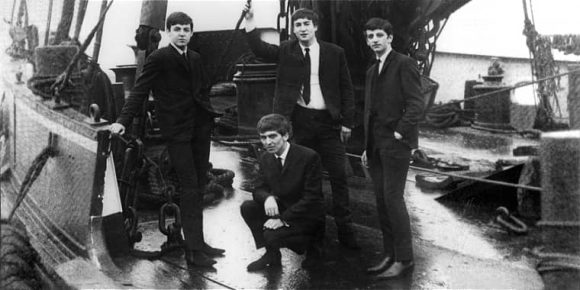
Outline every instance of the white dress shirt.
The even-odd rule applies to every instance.
[[[176,46],[173,42],[170,42],[171,46],[173,46],[181,56],[187,56],[187,47],[183,50],[182,50]]]
[[[389,54],[392,50],[390,50],[376,60],[380,61],[378,69],[378,74],[380,74],[385,63],[386,59],[387,58]]]
[[[323,98],[321,89],[320,84],[319,75],[320,53],[320,44],[316,41],[309,47],[309,51],[311,63],[310,88],[310,101],[308,105],[306,105],[302,97],[299,98],[297,103],[301,106],[312,109],[322,110],[326,109],[326,105]],[[300,44],[302,51],[303,55],[307,54],[306,53],[305,49],[308,48]]]
[[[284,165],[286,160],[287,155],[289,151],[290,146],[290,142],[287,142],[287,145],[283,153],[280,155],[275,154],[275,157],[282,160],[281,161],[282,165]]]

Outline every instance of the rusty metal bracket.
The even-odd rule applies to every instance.
[[[514,216],[509,213],[508,209],[502,206],[497,208],[496,211],[498,215],[494,221],[509,231],[521,235],[528,233],[528,226],[523,222]]]

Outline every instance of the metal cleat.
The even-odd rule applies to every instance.
[[[101,114],[99,106],[96,104],[91,104],[89,108],[89,118],[86,118],[84,121],[92,126],[100,126],[107,125],[110,123],[106,120],[101,118]]]

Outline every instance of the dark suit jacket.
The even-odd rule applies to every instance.
[[[306,147],[293,143],[290,147],[282,171],[279,170],[278,161],[273,154],[266,152],[261,155],[258,159],[260,167],[260,172],[253,191],[253,197],[256,202],[263,205],[266,199],[270,196],[274,196],[278,204],[282,220],[290,222],[324,222],[325,216],[324,199],[322,191],[322,173],[320,157],[316,152]]]
[[[395,142],[394,131],[399,132],[403,137],[402,142],[407,145],[410,149],[418,147],[418,126],[425,104],[421,89],[420,75],[414,59],[392,50],[387,57],[379,75],[377,77],[378,62],[374,64],[368,69],[366,74],[364,119],[365,141],[365,147],[368,151],[370,145],[383,148],[392,146]],[[369,144],[369,134],[373,135],[374,144]],[[371,119],[373,120],[372,128],[368,127]]]
[[[155,106],[161,132],[166,137],[171,137],[186,130],[192,130],[195,122],[208,122],[209,117],[201,120],[195,118],[201,114],[195,113],[197,109],[206,110],[212,118],[217,115],[211,106],[208,96],[210,85],[203,69],[200,54],[188,49],[188,64],[173,46],[169,45],[155,51],[148,56],[144,65],[142,72],[138,77],[134,87],[126,101],[121,113],[117,121],[127,127],[135,115],[141,111],[144,100],[149,96],[149,92],[153,91]]]
[[[300,96],[300,92],[303,82],[307,76],[307,70],[301,49],[297,40],[284,41],[278,46],[262,42],[258,30],[254,30],[246,34],[248,42],[252,50],[257,56],[269,61],[278,63],[274,105],[273,111],[290,118],[294,108]],[[327,108],[335,122],[349,128],[354,127],[354,93],[344,51],[341,47],[319,40],[320,50],[319,76],[321,89]]]

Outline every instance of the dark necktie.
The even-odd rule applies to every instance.
[[[188,58],[186,53],[182,53],[183,58],[185,62],[185,63],[189,65],[189,63]]]
[[[372,75],[372,82],[373,90],[375,85],[375,84],[380,72],[380,63],[381,63],[380,59],[376,59],[374,63],[375,63],[376,67],[373,74]]]
[[[377,103],[375,91],[377,85],[376,85],[380,71],[380,65],[381,61],[380,59],[376,59],[375,63],[377,67],[372,75],[371,92],[371,110],[375,110],[373,109],[373,105],[376,105]]]
[[[280,171],[281,172],[283,168],[282,158],[280,157],[276,157],[277,161],[278,161],[277,164]]]
[[[309,51],[310,50],[309,48],[305,48],[306,53],[305,54],[305,59],[306,72],[306,76],[305,80],[303,84],[303,92],[302,96],[304,101],[306,105],[308,105],[310,101],[310,81],[311,67],[311,63]]]

